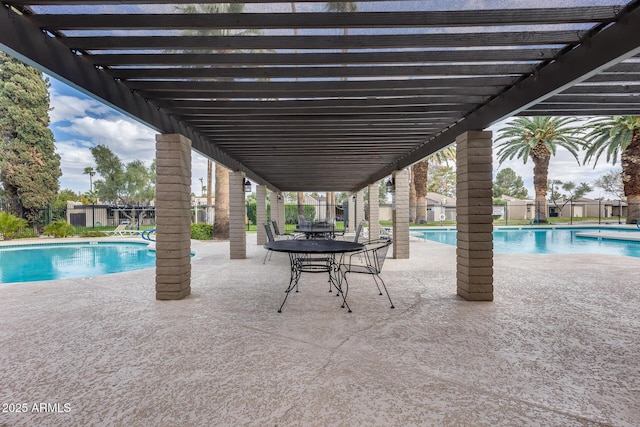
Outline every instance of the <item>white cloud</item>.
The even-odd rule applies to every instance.
[[[96,100],[89,98],[83,99],[73,96],[57,94],[54,90],[51,94],[51,105],[52,109],[49,113],[51,124],[68,121],[74,118],[84,117],[90,114],[97,115],[107,114],[111,111],[110,108]]]
[[[71,119],[69,126],[59,126],[60,130],[74,136],[81,137],[92,141],[94,146],[100,144],[108,147],[126,163],[138,159],[144,161],[148,166],[155,156],[155,136],[156,132],[142,125],[121,116],[110,115],[103,118],[85,117]]]

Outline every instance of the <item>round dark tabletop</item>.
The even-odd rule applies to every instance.
[[[277,252],[300,253],[335,253],[352,252],[360,250],[365,247],[359,243],[337,240],[278,240],[280,241],[269,242],[264,245],[265,248]]]

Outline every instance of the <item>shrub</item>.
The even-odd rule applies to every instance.
[[[211,224],[201,223],[191,223],[191,239],[198,240],[212,240],[213,232],[213,227]]]
[[[75,228],[71,225],[67,223],[64,219],[57,219],[46,226],[43,231],[45,235],[57,237],[66,237],[71,236],[75,234]]]
[[[18,231],[27,227],[28,223],[26,220],[19,218],[14,215],[7,212],[0,212],[0,234],[2,234],[3,239],[9,239],[13,238]]]

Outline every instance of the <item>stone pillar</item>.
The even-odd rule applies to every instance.
[[[492,133],[488,131],[469,131],[456,138],[457,199],[457,294],[467,300],[480,301],[493,301],[493,252],[492,181]]]
[[[346,227],[346,231],[349,233],[355,232],[357,225],[355,222],[355,193],[350,193],[348,199],[348,210],[347,215],[348,223],[348,227]]]
[[[263,185],[256,185],[256,215],[257,237],[257,245],[264,245],[267,241],[267,237],[265,229],[263,225],[267,222],[266,199],[267,188]]]
[[[364,197],[363,192],[364,191],[360,190],[354,195],[356,196],[355,207],[355,221],[354,228],[358,228],[357,227],[364,219]]]
[[[285,218],[285,199],[283,194],[278,192],[277,196],[278,214],[276,220],[280,229],[280,230],[283,234],[285,231],[285,227],[286,223]]]
[[[369,198],[368,196],[369,214],[369,240],[377,240],[380,234],[379,217],[379,186],[377,182],[369,185],[368,190]]]
[[[275,192],[271,192],[269,197],[270,203],[270,217],[272,221],[276,221],[277,223],[279,216],[279,208],[278,197],[279,193]],[[280,223],[277,224],[280,226]]]
[[[164,134],[156,136],[156,201],[155,205],[156,225],[156,300],[175,300],[183,298],[191,293],[190,281],[191,275],[190,253],[191,191],[191,141],[180,134]]]
[[[409,174],[408,170],[393,171],[393,177],[395,184],[394,200],[393,231],[393,256],[397,259],[408,259],[410,255],[409,240]]]
[[[246,213],[245,195],[244,188],[244,173],[239,171],[230,172],[229,187],[229,228],[230,250],[230,259],[242,259],[246,258],[246,225],[245,221]]]

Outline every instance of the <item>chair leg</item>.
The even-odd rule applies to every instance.
[[[267,258],[268,254],[269,256],[272,251],[271,250],[267,250],[267,253],[266,251],[263,261],[263,263],[264,265]],[[270,257],[269,258],[270,260]]]
[[[393,303],[391,299],[385,284],[383,280],[378,274],[374,274],[373,276],[379,291],[380,291],[380,288],[378,284],[377,280],[378,279],[382,285],[389,300],[391,305],[391,308],[395,308]],[[382,295],[382,291],[378,294]]]

